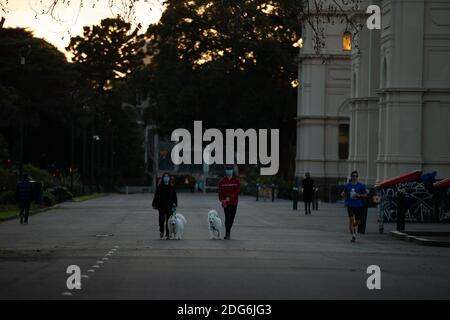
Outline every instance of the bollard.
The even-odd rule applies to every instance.
[[[293,193],[292,197],[293,201],[293,210],[298,210],[298,189],[299,191],[298,187],[294,186],[293,189]]]
[[[367,220],[368,204],[368,200],[366,199],[364,199],[364,205],[360,223],[358,226],[358,233],[363,234],[365,234]]]
[[[271,192],[272,190],[272,196],[271,194],[272,198],[272,202],[274,202],[275,198],[275,185],[273,184],[271,185],[272,189]]]
[[[403,191],[399,191],[398,193],[397,191],[397,231],[404,231],[405,229],[405,215],[406,211],[405,194]]]
[[[378,219],[379,234],[383,234],[384,232],[384,216],[383,212],[381,208],[379,208]]]
[[[318,190],[320,189],[316,188],[313,191],[313,210],[318,211]]]
[[[259,201],[259,195],[260,187],[258,183],[256,186],[256,201]]]

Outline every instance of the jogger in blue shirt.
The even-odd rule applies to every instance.
[[[364,184],[358,182],[358,172],[354,170],[351,174],[351,178],[350,182],[346,184],[342,193],[341,192],[342,197],[345,197],[345,204],[347,208],[349,219],[349,230],[352,236],[351,242],[356,242],[356,231],[360,222],[363,213],[364,203],[364,198],[366,198],[369,192]]]

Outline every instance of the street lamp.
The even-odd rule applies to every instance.
[[[352,39],[351,34],[350,32],[346,30],[343,34],[342,41],[342,47],[343,51],[351,51],[352,49]]]
[[[94,146],[95,142],[99,142],[100,140],[100,136],[95,134],[93,136],[92,134],[91,147],[91,186],[91,191],[92,191],[93,186],[97,181],[97,179],[95,179],[96,180],[94,184],[94,162],[95,160],[94,151]],[[97,164],[98,166],[98,163]]]
[[[71,116],[70,114],[71,120],[71,134],[70,155],[70,190],[73,194],[74,167],[75,167],[74,161],[75,147],[75,106],[76,106],[79,95],[79,90],[73,90],[71,93]]]
[[[23,176],[23,169],[24,147],[24,136],[25,108],[26,104],[25,87],[25,71],[26,59],[24,51],[25,47],[21,47],[19,51],[20,62],[21,70],[21,76],[22,98],[22,102],[20,111],[19,138],[19,176]],[[26,48],[29,50],[25,54],[29,57],[31,49],[31,44],[28,44]]]

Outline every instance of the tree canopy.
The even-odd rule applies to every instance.
[[[39,133],[39,137],[48,138],[53,134],[52,127],[44,126],[44,124],[63,123],[69,106],[67,104],[68,93],[73,84],[76,72],[66,60],[65,56],[52,45],[42,39],[36,38],[30,32],[23,29],[0,29],[0,128],[11,147],[11,153],[17,160],[18,154],[18,130],[22,112],[27,135],[36,138],[35,133]],[[31,157],[32,152],[36,161],[45,152],[35,143],[29,143],[27,149],[26,157]]]
[[[282,143],[282,173],[286,178],[293,174],[293,167],[295,144],[296,91],[298,43],[300,36],[294,8],[285,8],[281,2],[277,8],[259,0],[218,2],[173,0],[168,2],[167,8],[158,24],[150,27],[147,33],[152,61],[149,67],[150,78],[147,87],[153,103],[147,114],[148,119],[156,122],[164,134],[178,127],[190,127],[194,120],[202,120],[205,127],[226,128],[280,128]]]
[[[65,49],[73,54],[72,60],[77,66],[83,77],[89,81],[93,88],[102,91],[111,90],[114,80],[124,78],[131,73],[133,69],[142,64],[144,41],[142,37],[137,35],[137,29],[132,30],[131,24],[126,22],[119,18],[108,18],[102,20],[99,26],[85,26],[83,36],[72,37],[69,46]]]
[[[145,96],[151,100],[145,116],[147,122],[157,124],[162,134],[167,134],[177,127],[188,127],[196,120],[203,120],[205,127],[228,128],[279,128],[281,136],[281,176],[292,179],[295,154],[295,137],[296,93],[298,66],[297,56],[301,40],[301,26],[308,22],[315,34],[314,41],[317,52],[323,45],[323,24],[337,18],[346,23],[355,32],[359,31],[353,16],[347,13],[358,8],[360,0],[221,0],[217,1],[199,0],[181,0],[155,1],[165,6],[165,10],[159,23],[151,25],[144,36],[138,35],[139,26],[132,27],[136,6],[135,0],[107,0],[109,7],[119,5],[123,10],[122,18],[106,18],[97,26],[85,26],[83,36],[73,37],[67,49],[73,54],[73,64],[68,64],[63,55],[42,40],[33,38],[31,34],[20,36],[21,31],[8,30],[3,35],[1,53],[8,52],[0,68],[0,87],[2,110],[15,110],[22,103],[27,106],[28,122],[37,125],[40,119],[56,117],[60,120],[48,124],[49,130],[63,130],[62,125],[76,121],[79,132],[78,143],[84,145],[88,136],[100,132],[105,138],[102,143],[103,160],[96,168],[121,168],[117,175],[125,174],[127,161],[140,168],[139,157],[133,158],[130,154],[139,154],[139,139],[136,110],[124,108],[122,102],[139,103]],[[42,14],[52,15],[69,1],[62,0],[41,0]],[[30,63],[21,68],[17,61],[18,51],[23,56],[30,55]],[[4,112],[8,123],[17,123],[17,112]],[[81,10],[89,10],[84,0],[74,0]],[[120,164],[109,158],[123,149],[123,155],[117,155]],[[8,6],[5,0],[0,0],[0,5],[5,12]],[[9,40],[6,35],[15,33]],[[33,59],[40,62],[33,66]],[[120,132],[120,139],[113,138]],[[143,65],[144,53],[147,65]],[[65,139],[63,134],[56,139]]]
[[[32,33],[23,29],[7,29],[0,29],[0,135],[5,137],[7,147],[2,142],[1,153],[3,158],[8,150],[15,167],[19,160],[20,126],[22,115],[24,120],[24,163],[30,163],[45,169],[54,170],[69,175],[71,168],[79,173],[86,185],[100,184],[111,186],[120,182],[141,181],[143,169],[142,135],[136,122],[137,116],[134,110],[121,107],[126,95],[118,82],[110,91],[94,90],[90,81],[96,78],[98,68],[92,69],[83,69],[80,63],[68,63],[66,56],[44,40],[34,37]],[[119,65],[121,61],[111,60],[112,65]],[[100,140],[93,143],[93,136],[99,136]],[[120,80],[111,79],[110,81],[124,82],[125,77]],[[93,41],[90,46],[98,46]]]

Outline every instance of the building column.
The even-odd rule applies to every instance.
[[[342,51],[342,36],[345,29],[345,25],[337,23],[325,25],[325,38],[326,46],[319,55],[313,50],[312,32],[309,26],[305,25],[303,29],[303,46],[300,53],[298,100],[297,121],[297,137],[296,176],[304,176],[305,172],[310,172],[319,188],[321,198],[329,199],[331,187],[342,183],[347,175],[347,158],[339,159],[339,129],[342,124],[349,125],[348,105],[350,86],[350,54]]]
[[[357,169],[361,181],[369,185],[374,185],[376,178],[376,157],[378,153],[378,102],[379,98],[377,92],[379,85],[379,60],[380,30],[370,30],[365,27],[359,33],[357,37],[354,41],[351,64],[352,65],[351,102],[351,133],[350,137],[351,145],[349,159],[349,172]],[[370,2],[366,1],[362,1],[360,15],[362,24],[365,25],[365,10],[369,4],[380,4],[375,0]]]

